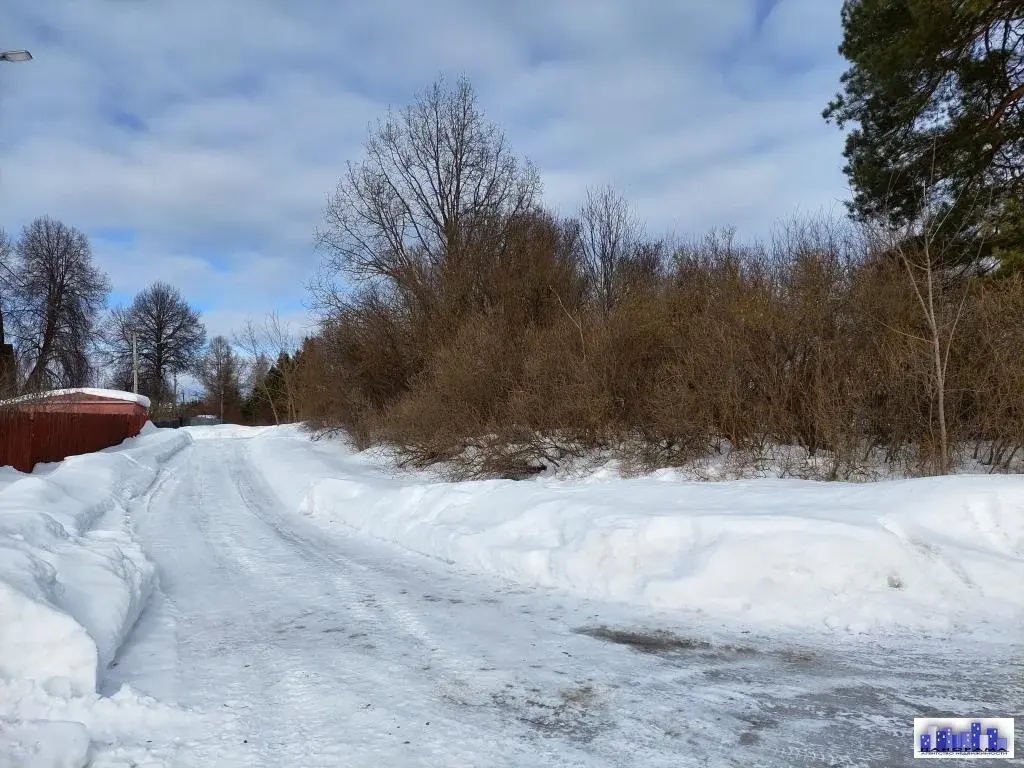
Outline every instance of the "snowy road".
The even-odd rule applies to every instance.
[[[538,766],[542,765],[645,766],[887,766],[910,764],[912,718],[929,714],[1012,715],[1024,699],[1023,667],[1003,648],[932,641],[914,647],[857,642],[731,635],[626,608],[498,582],[376,541],[324,529],[288,508],[252,460],[246,439],[204,439],[178,454],[132,511],[135,534],[158,569],[159,590],[103,683],[108,693],[126,682],[139,692],[198,713],[189,726],[155,728],[146,749],[155,762],[193,766]],[[333,472],[328,460],[310,448],[310,461],[322,461],[325,477]],[[100,753],[95,765],[128,765]],[[952,674],[952,664],[971,666],[968,674]]]

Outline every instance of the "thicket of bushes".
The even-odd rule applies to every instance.
[[[533,168],[511,156],[498,129],[483,120],[467,82],[450,89],[439,83],[370,134],[365,162],[351,166],[327,205],[325,230],[319,234],[326,267],[314,289],[323,326],[294,359],[298,415],[322,430],[343,430],[360,446],[389,443],[416,466],[443,463],[461,476],[510,475],[600,451],[638,469],[687,464],[724,451],[749,461],[803,453],[788,471],[831,478],[853,478],[881,463],[908,473],[948,472],[969,452],[993,470],[1011,469],[1024,453],[1024,286],[1020,275],[985,276],[944,234],[941,242],[927,219],[896,237],[876,238],[844,221],[810,220],[782,226],[770,242],[746,246],[724,231],[687,244],[647,238],[624,201],[608,189],[590,194],[578,217],[560,218],[543,211]]]
[[[511,246],[486,274],[472,275],[471,289],[450,288],[453,275],[430,275],[431,294],[415,299],[399,285],[364,287],[326,320],[320,337],[307,341],[301,357],[304,416],[318,428],[343,428],[361,446],[389,442],[417,466],[447,461],[464,475],[513,473],[602,448],[639,468],[682,465],[730,447],[754,461],[770,456],[777,446],[800,446],[827,478],[852,478],[882,459],[911,474],[941,471],[938,454],[937,393],[927,326],[904,264],[892,253],[878,254],[844,224],[813,222],[791,225],[769,244],[743,248],[720,234],[676,249],[648,243],[646,258],[627,260],[616,273],[610,302],[604,298],[573,244],[571,229],[549,215],[524,216]],[[965,449],[996,471],[1011,468],[1024,446],[1024,292],[1021,276],[997,280],[948,272],[936,278],[936,302],[942,345],[949,345],[946,391],[949,440],[962,459]]]

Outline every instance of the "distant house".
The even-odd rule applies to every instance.
[[[9,465],[26,472],[41,462],[59,461],[69,456],[98,451],[118,444],[127,438],[137,436],[149,418],[150,401],[145,396],[114,390],[80,388],[48,391],[0,401],[0,465]]]
[[[188,421],[188,426],[210,426],[223,424],[223,421],[218,416],[207,414],[200,414],[190,418]]]

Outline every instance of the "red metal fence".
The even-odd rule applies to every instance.
[[[69,456],[97,451],[118,444],[126,438],[138,435],[149,416],[144,410],[134,413],[83,413],[79,412],[0,409],[0,466],[8,465],[27,473],[38,463],[59,461]]]

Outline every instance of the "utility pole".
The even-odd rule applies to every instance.
[[[15,388],[17,375],[15,355],[13,345],[6,343],[2,310],[0,310],[0,395],[12,394]],[[0,51],[0,62],[20,62],[32,60],[32,54],[25,50]]]
[[[132,334],[132,347],[133,369],[133,392],[138,395],[138,367],[137,344],[137,335],[134,331]]]

